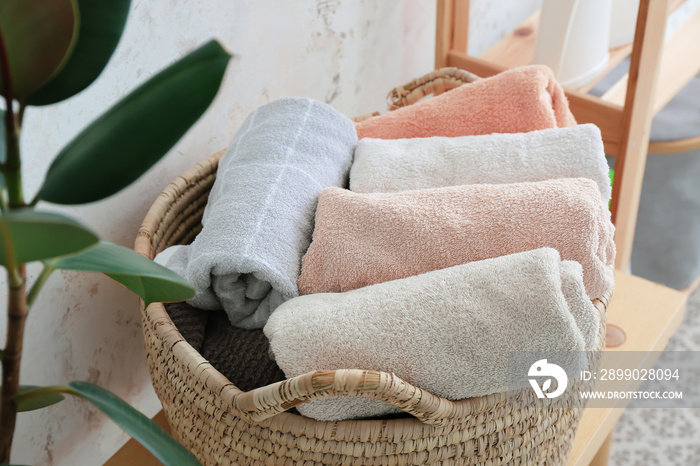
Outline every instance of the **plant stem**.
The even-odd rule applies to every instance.
[[[6,49],[4,39],[0,30],[0,72],[2,77],[3,89],[3,96],[6,102],[5,120],[6,146],[6,161],[3,168],[3,173],[5,178],[8,195],[9,208],[16,208],[23,207],[24,203],[21,180],[21,167],[19,141],[20,131],[20,127],[14,111],[14,102],[11,77],[9,65],[9,60]],[[20,113],[23,114],[23,109],[20,109]]]
[[[18,131],[21,131],[24,115],[26,107],[26,102],[25,104],[24,100],[20,99],[19,102],[19,110],[17,118],[17,125]]]
[[[10,287],[8,301],[8,316],[7,341],[2,362],[2,384],[0,404],[0,463],[9,463],[12,443],[16,421],[17,409],[14,399],[19,389],[19,374],[25,323],[28,312],[25,292],[26,274],[25,265],[18,266],[20,276],[22,280],[19,287]]]
[[[54,270],[54,265],[55,261],[52,261],[45,264],[40,274],[27,295],[26,303],[28,308],[31,308],[37,296],[43,287],[45,283],[51,274]]]
[[[21,164],[19,142],[20,132],[18,123],[13,112],[7,111],[5,115],[6,145],[6,151],[7,157],[4,169],[5,182],[8,194],[9,209],[20,208],[25,206],[23,194],[21,175]]]
[[[26,299],[26,269],[24,265],[10,264],[8,260],[9,291],[8,296],[8,320],[6,344],[2,361],[2,386],[0,392],[0,463],[9,463],[16,422],[17,408],[14,399],[19,389],[19,375],[25,323],[28,311]],[[20,131],[19,123],[14,112],[14,99],[8,55],[4,39],[0,30],[0,70],[3,86],[2,93],[6,102],[5,121],[6,147],[6,159],[3,169],[8,196],[7,200],[9,209],[21,208],[25,205],[23,197],[21,178],[21,164],[19,143]],[[6,248],[9,256],[11,248]]]

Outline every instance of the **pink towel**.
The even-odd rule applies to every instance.
[[[614,231],[609,212],[601,200],[597,185],[591,179],[571,178],[525,183],[494,185],[468,185],[391,193],[360,194],[338,188],[326,188],[319,197],[312,243],[303,260],[298,285],[301,294],[340,292],[479,260],[550,246],[559,251],[563,260],[573,260],[581,263],[586,291],[592,299],[612,290],[614,283],[611,267],[615,253],[613,238]]]
[[[356,124],[358,138],[395,139],[440,136],[451,137],[497,133],[516,133],[575,125],[576,121],[570,111],[565,94],[548,67],[539,64],[512,69],[474,83],[462,86],[433,98]]]

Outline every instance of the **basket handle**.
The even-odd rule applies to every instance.
[[[413,416],[426,425],[444,427],[477,411],[490,403],[505,402],[507,394],[499,393],[453,402],[412,385],[392,373],[355,369],[341,369],[339,370],[321,370],[304,374],[284,381],[278,382],[246,392],[238,392],[232,395],[232,404],[240,413],[242,417],[254,422],[260,422],[301,404],[306,402],[324,398],[343,396],[374,398],[392,405]],[[607,308],[612,294],[608,293],[592,302],[600,314],[602,322],[606,321]],[[605,342],[605,325],[602,325],[597,350],[602,352]]]
[[[436,70],[401,86],[392,89],[387,96],[387,105],[390,110],[394,110],[414,103],[428,95],[438,95],[442,93],[453,89],[465,84],[476,82],[483,79],[472,73],[454,67],[450,67]]]
[[[342,370],[324,370],[307,373],[293,378],[249,391],[236,394],[233,398],[233,403],[243,416],[254,422],[262,421],[303,403],[322,398],[345,396],[374,398],[393,405],[417,418],[426,425],[446,426],[463,411],[464,407],[414,386],[391,373],[354,369]]]

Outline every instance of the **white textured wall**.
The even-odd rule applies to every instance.
[[[330,103],[349,116],[383,109],[387,90],[433,69],[435,0],[210,0],[203,2],[180,0],[133,0],[131,16],[121,43],[103,76],[89,90],[59,105],[27,111],[22,142],[27,192],[35,193],[54,154],[83,127],[140,82],[210,37],[216,37],[238,57],[231,63],[220,94],[206,115],[158,165],[125,191],[99,203],[64,210],[114,242],[131,247],[136,231],[152,200],[170,180],[202,158],[226,146],[240,123],[253,108],[271,99],[287,95],[307,96]],[[29,317],[21,381],[26,384],[55,384],[77,379],[92,381],[117,393],[149,416],[160,410],[147,373],[136,297],[102,276],[73,273],[54,273]],[[126,439],[126,435],[85,403],[71,399],[48,409],[20,416],[12,463],[76,465],[102,464]],[[538,0],[473,0],[471,51],[481,52],[506,31],[502,21],[516,24],[529,13]],[[0,333],[4,339],[4,319]]]

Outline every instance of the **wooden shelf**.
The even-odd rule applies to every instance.
[[[682,0],[640,0],[634,43],[611,50],[609,70],[629,56],[631,73],[621,79],[601,99],[587,94],[594,82],[579,89],[564,88],[572,111],[579,123],[592,123],[600,128],[606,153],[616,157],[616,181],[613,187],[611,206],[612,220],[616,227],[617,254],[615,267],[625,271],[629,266],[649,140],[650,127],[654,113],[664,106],[700,69],[700,55],[692,52],[700,41],[700,12],[696,13],[667,38],[665,32],[668,14],[683,4]],[[530,63],[533,58],[538,15],[531,16],[515,30],[478,58],[467,54],[465,44],[454,44],[454,37],[462,39],[468,35],[468,21],[459,15],[468,10],[469,0],[438,0],[438,18],[436,32],[436,67],[454,66],[484,77],[491,76],[507,69]],[[602,79],[604,72],[597,79]]]
[[[659,74],[659,83],[653,105],[653,113],[657,112],[667,104],[700,70],[700,54],[688,54],[688,50],[700,44],[700,9],[688,19],[665,40]],[[535,41],[540,12],[536,12],[483,54],[479,57],[504,69],[531,64],[533,60]],[[586,93],[609,72],[630,55],[632,48],[632,43],[610,50],[609,63],[605,70],[590,83],[574,90]],[[601,98],[605,101],[617,106],[623,106],[626,94],[628,75],[624,74]],[[684,0],[675,0],[669,3],[669,11],[673,11],[682,4]]]
[[[505,69],[532,64],[534,55],[535,40],[539,18],[539,12],[535,12],[518,27],[482,54],[480,58],[496,64]],[[611,70],[631,54],[632,44],[610,49],[610,59],[607,67],[594,81],[575,90],[586,92],[590,89]],[[625,104],[623,94],[623,102],[614,102],[619,105]]]
[[[662,351],[670,338],[683,320],[687,294],[616,270],[615,277],[616,285],[608,311],[608,323],[616,325],[626,333],[627,340],[620,346],[605,351]],[[591,408],[585,410],[577,432],[571,454],[567,466],[588,466],[613,429],[615,424],[624,410],[625,404],[615,408]],[[639,360],[640,368],[652,366],[654,360]],[[631,383],[626,389],[634,390],[638,387]]]
[[[661,110],[700,70],[700,53],[687,53],[700,45],[700,10],[698,10],[667,38],[664,44],[659,72],[659,84],[656,91],[653,108],[654,114]],[[613,86],[601,97],[606,101],[622,105],[624,102],[628,76],[626,75]]]

